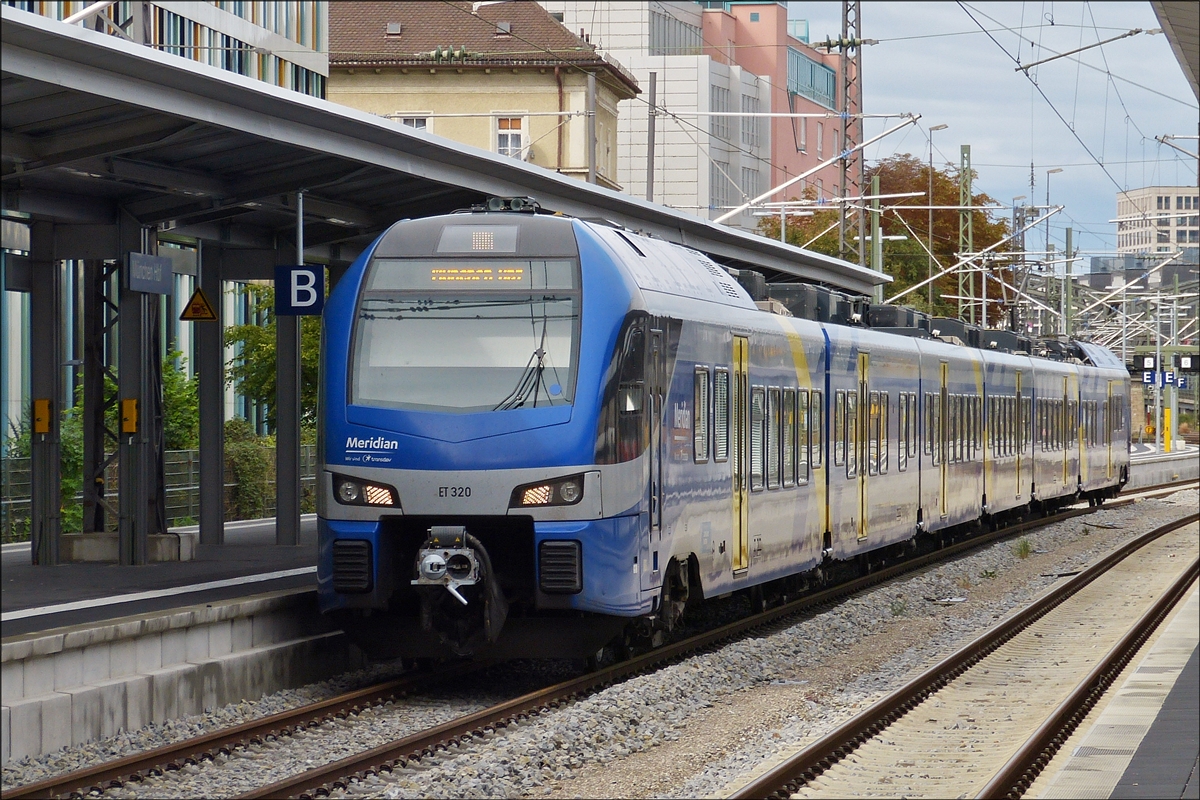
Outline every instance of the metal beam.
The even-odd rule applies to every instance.
[[[199,255],[200,273],[198,283],[219,318],[214,322],[196,322],[194,334],[197,345],[197,364],[199,419],[200,499],[200,544],[219,545],[224,543],[224,382],[222,275],[222,251],[219,245],[211,245],[201,242]]]
[[[31,331],[30,352],[30,374],[33,428],[31,435],[31,531],[32,564],[55,565],[59,563],[59,547],[61,530],[61,413],[63,348],[62,343],[62,280],[61,267],[53,251],[53,223],[36,221],[31,224],[31,270],[33,277],[30,300]]]

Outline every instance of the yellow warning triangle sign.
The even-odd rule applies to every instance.
[[[198,286],[189,300],[180,316],[180,321],[217,321],[217,316],[211,304],[203,292]]]

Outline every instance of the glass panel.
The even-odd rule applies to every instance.
[[[389,261],[374,263],[357,314],[350,402],[363,405],[460,413],[564,405],[572,403],[580,313],[575,266],[571,261]],[[496,278],[513,275],[513,283],[484,284],[484,278]],[[455,281],[440,282],[442,277],[456,277]],[[504,291],[511,284],[517,291]],[[460,270],[454,276],[445,270]]]
[[[702,463],[708,461],[709,449],[709,374],[707,369],[696,369],[694,376],[694,395],[693,418],[694,446],[694,458],[697,463]]]
[[[714,372],[713,399],[714,412],[713,433],[713,455],[714,461],[723,462],[728,459],[729,440],[729,374],[727,370],[719,369]]]
[[[907,467],[908,449],[908,429],[909,397],[908,393],[901,393],[898,398],[899,402],[898,412],[899,416],[898,421],[898,471],[905,471]]]
[[[783,429],[781,434],[782,456],[782,482],[785,487],[795,486],[796,465],[796,391],[792,389],[783,389],[782,401]]]
[[[833,443],[834,451],[834,465],[839,466],[844,465],[846,452],[845,444],[846,392],[838,391],[835,396]]]
[[[824,429],[823,424],[823,407],[822,392],[813,390],[811,397],[811,413],[810,434],[811,448],[809,453],[811,462],[813,468],[820,468],[823,463]]]
[[[858,467],[857,463],[859,435],[858,428],[858,396],[856,392],[847,392],[846,397],[845,426],[846,440],[843,444],[845,448],[846,457],[847,477],[856,477]]]
[[[890,428],[889,424],[890,402],[890,395],[885,392],[880,395],[881,405],[879,451],[879,474],[887,474],[889,469],[889,441]]]
[[[799,390],[797,397],[798,402],[797,419],[798,424],[797,449],[797,482],[802,484],[808,482],[809,476],[809,462],[810,440],[809,416],[810,412],[809,403],[809,394],[807,390]]]
[[[867,461],[867,470],[869,475],[879,474],[879,455],[880,451],[879,432],[881,404],[879,392],[869,392],[868,400]]]
[[[764,434],[766,419],[765,394],[762,387],[753,387],[751,395],[751,417],[750,421],[751,449],[750,469],[751,473],[751,491],[763,490],[764,486],[765,447]]]
[[[781,423],[780,388],[769,388],[768,393],[768,415],[766,429],[766,460],[767,482],[768,488],[773,489],[780,488],[780,448],[781,442],[780,435]]]

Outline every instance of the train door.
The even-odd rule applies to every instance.
[[[733,551],[731,555],[731,565],[734,572],[748,568],[749,516],[749,412],[750,397],[748,378],[749,354],[749,342],[747,337],[733,336],[733,400],[732,404],[733,444],[731,456],[733,489]]]
[[[855,480],[855,489],[857,497],[858,523],[857,538],[861,541],[868,537],[868,515],[867,482],[868,476],[872,470],[869,465],[871,456],[868,443],[872,435],[870,421],[872,413],[878,414],[878,410],[870,407],[868,387],[869,353],[859,352],[857,363],[858,390],[857,417],[852,444],[855,450],[855,461],[857,465],[857,476]]]
[[[665,360],[663,329],[651,328],[649,359],[647,367],[647,379],[650,408],[649,479],[650,499],[650,536],[653,555],[652,570],[658,572],[657,549],[660,543],[663,509],[664,438],[663,434],[664,408],[667,392],[664,386]]]
[[[947,432],[949,419],[948,396],[948,381],[949,367],[948,362],[940,362],[940,390],[938,399],[939,407],[938,418],[940,422],[936,431],[937,436],[933,446],[938,454],[940,489],[940,512],[942,517],[946,517],[948,513],[948,501],[949,493],[948,481],[949,477],[948,472]]]

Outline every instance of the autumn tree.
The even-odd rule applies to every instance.
[[[933,169],[933,202],[927,200],[930,173],[928,163],[917,156],[902,154],[887,158],[869,166],[865,185],[869,187],[872,176],[879,175],[880,195],[920,192],[922,196],[881,200],[881,228],[884,236],[905,236],[902,240],[883,240],[883,269],[894,281],[884,288],[884,297],[891,297],[925,280],[928,274],[928,260],[925,249],[929,233],[929,212],[925,209],[904,210],[903,206],[958,206],[960,171],[956,165]],[[817,208],[812,217],[789,218],[786,236],[788,243],[838,257],[838,210]],[[935,258],[934,274],[956,263],[959,240],[959,211],[939,208],[933,212],[932,251]],[[928,290],[924,287],[904,296],[900,303],[942,316],[957,316],[957,300],[951,299],[958,294],[957,275],[950,273],[934,281],[932,310],[928,303]],[[972,216],[974,248],[979,251],[1007,236],[1010,230],[1008,220],[993,218],[989,212],[974,209]],[[760,219],[759,232],[769,238],[779,238],[779,217],[768,216]],[[996,201],[985,193],[973,193],[971,204],[976,206],[997,205]],[[990,305],[989,318],[995,321],[999,313],[997,298]],[[994,284],[989,284],[989,293],[994,299],[998,293]],[[814,200],[815,193],[810,186],[804,196]],[[980,281],[976,279],[976,294],[980,293]],[[973,172],[972,183],[978,175]]]

